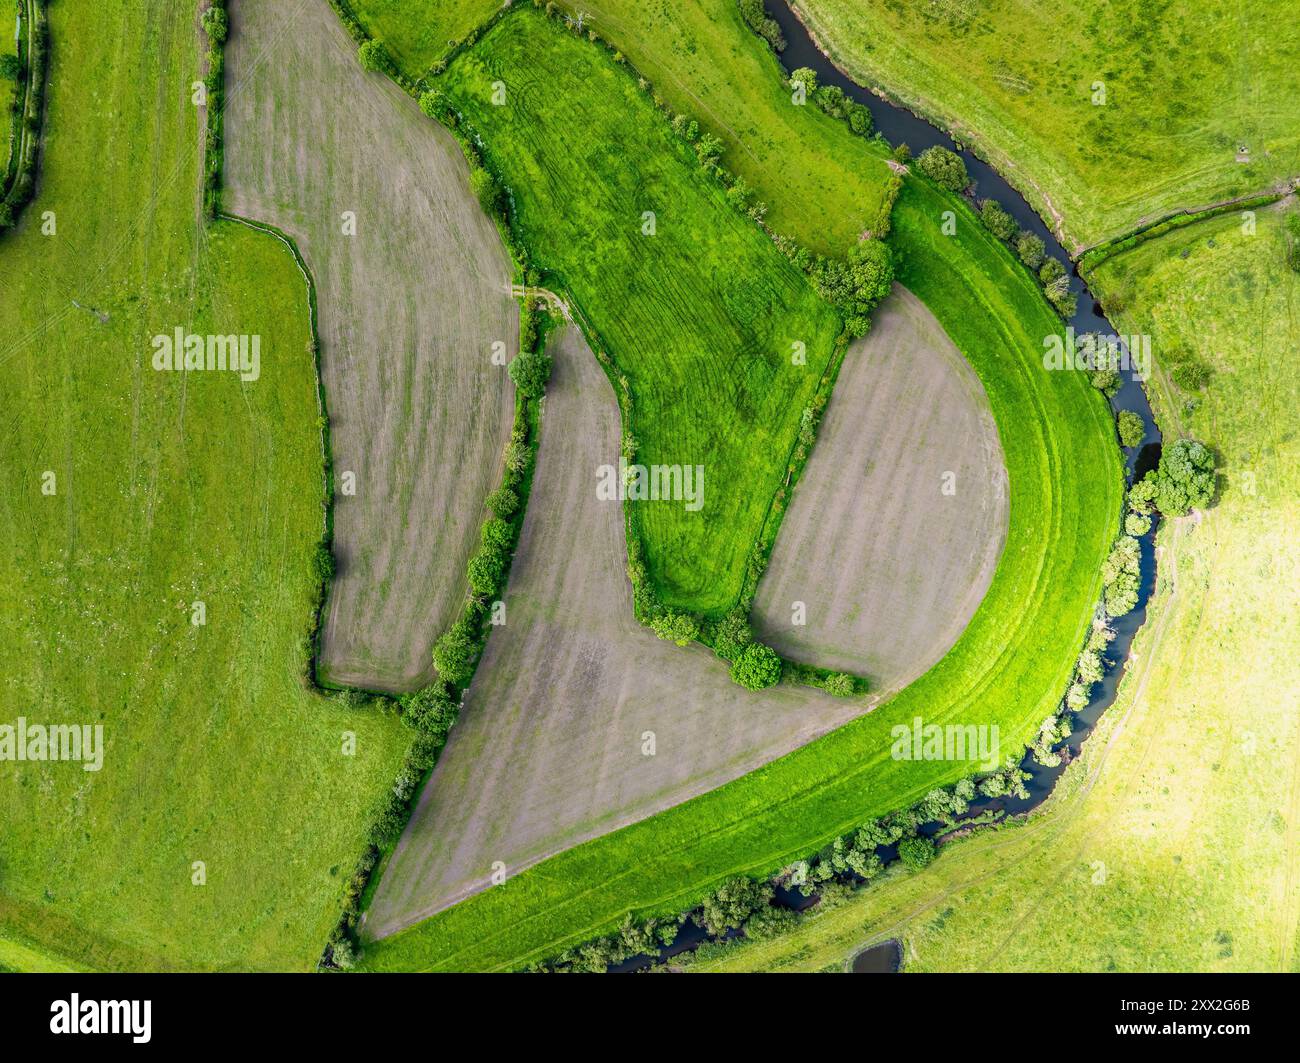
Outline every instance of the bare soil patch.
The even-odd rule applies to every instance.
[[[981,382],[927,308],[907,290],[897,285],[865,336],[848,353],[806,470],[797,486],[756,599],[753,619],[761,637],[792,658],[868,676],[879,694],[898,689],[927,670],[956,642],[988,588],[1006,539],[1009,510],[1007,477],[997,431]],[[796,603],[803,603],[806,623],[795,624]]]
[[[468,169],[453,138],[387,78],[361,70],[352,42],[325,0],[234,0],[227,56],[226,209],[275,225],[295,239],[317,283],[322,372],[329,412],[336,489],[334,540],[338,568],[323,621],[321,676],[338,684],[390,690],[416,689],[432,676],[431,643],[454,618],[465,593],[464,568],[475,547],[484,498],[495,487],[514,409],[505,368],[492,362],[492,345],[501,342],[509,358],[517,346],[517,307],[509,294],[511,265],[494,225],[481,211],[468,186]],[[355,495],[341,490],[343,473],[355,474]]]
[[[597,499],[597,467],[619,459],[619,416],[611,386],[576,330],[569,328],[554,342],[555,370],[545,402],[537,475],[506,599],[506,625],[493,632],[457,725],[381,881],[364,926],[367,937],[384,937],[489,886],[496,860],[511,874],[562,850],[651,815],[745,774],[865,711],[865,702],[835,699],[811,689],[783,686],[752,695],[729,681],[726,664],[698,645],[683,649],[661,641],[633,619],[621,504]],[[646,753],[653,732],[654,755]]]

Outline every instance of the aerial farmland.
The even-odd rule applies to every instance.
[[[416,1000],[432,983],[376,973],[1130,972],[1162,1000],[1186,991],[1159,977],[1198,974],[1197,996],[1262,1002],[1266,984],[1215,978],[1297,970],[1300,921],[1296,409],[1300,280],[1300,12],[1258,4],[898,4],[877,0],[513,0],[122,0],[17,0],[0,36],[0,375],[8,401],[0,449],[0,632],[0,971],[110,978],[137,973],[273,973],[277,993],[235,979],[201,1000],[178,976],[160,987],[202,1009]],[[147,1011],[48,1000],[50,1033],[151,1035]],[[1084,1029],[1112,1034],[1104,991],[1085,981]],[[887,988],[881,1004],[919,1018],[919,997]],[[1027,988],[1026,1006],[1048,1008],[1051,979]],[[1210,1030],[1246,1034],[1255,1010]]]

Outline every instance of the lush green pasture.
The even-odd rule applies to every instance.
[[[878,144],[852,134],[844,123],[830,118],[813,106],[794,107],[779,65],[765,44],[744,25],[736,0],[596,0],[592,3],[561,3],[570,16],[585,12],[586,24],[624,53],[671,108],[700,120],[704,129],[724,140],[726,167],[744,178],[769,209],[767,221],[776,230],[819,252],[842,254],[877,215],[886,178],[885,150]],[[445,4],[411,0],[361,0],[353,5],[361,12],[375,12],[362,20],[396,51],[405,72],[416,78],[425,73],[434,53],[420,42],[462,35],[466,12],[479,11],[485,21],[497,4],[482,0],[450,15]]]
[[[701,171],[690,144],[675,134],[631,72],[613,62],[606,51],[563,29],[561,23],[527,8],[496,23],[471,49],[457,57],[438,85],[483,139],[485,157],[512,190],[518,233],[552,286],[570,292],[600,349],[606,350],[626,378],[634,402],[630,422],[638,464],[704,468],[702,507],[690,512],[682,500],[631,502],[645,544],[648,573],[666,603],[704,613],[724,611],[738,599],[750,550],[782,478],[801,417],[830,361],[840,319],[754,222],[730,205],[721,186]],[[807,348],[804,364],[792,364],[797,343]],[[505,102],[494,104],[494,86],[501,86]]]
[[[1239,217],[1221,217],[1156,239],[1103,265],[1094,280],[1101,293],[1130,292],[1122,328],[1152,335],[1157,359],[1179,349],[1195,351],[1217,371],[1195,409],[1187,412],[1188,395],[1163,378],[1153,396],[1167,437],[1187,433],[1218,447],[1224,468],[1219,501],[1211,510],[1162,530],[1158,591],[1118,699],[1052,799],[1029,824],[958,843],[922,874],[885,879],[841,909],[817,916],[792,935],[751,945],[699,970],[838,970],[861,945],[890,935],[904,938],[904,966],[917,970],[1296,970],[1300,903],[1300,789],[1296,786],[1300,749],[1300,605],[1284,589],[1298,585],[1295,530],[1300,522],[1300,445],[1295,432],[1300,386],[1292,355],[1300,338],[1300,277],[1282,267],[1281,211],[1261,211],[1256,235],[1245,234]]]
[[[464,38],[468,33],[488,20],[502,5],[501,0],[347,0],[360,22],[370,35],[383,40],[400,67],[413,78],[419,78],[427,72],[434,62],[446,53],[453,42]]]
[[[1138,0],[1109,0],[1084,6],[1065,0],[987,0],[983,3],[898,4],[875,0],[798,0],[797,7],[819,42],[845,70],[864,84],[876,84],[978,148],[1049,219],[1062,215],[1069,243],[1091,244],[1176,210],[1252,193],[1300,172],[1300,24],[1294,12],[1260,0],[1216,0],[1173,6]],[[1098,83],[1104,90],[1104,103],[1093,103]],[[1249,149],[1243,162],[1236,157],[1240,147]]]
[[[960,640],[941,662],[884,706],[833,733],[717,790],[615,833],[567,851],[399,935],[368,945],[364,965],[371,969],[500,969],[518,967],[612,928],[629,909],[642,915],[677,913],[730,874],[770,872],[867,818],[913,803],[934,786],[964,774],[969,766],[951,762],[904,762],[889,757],[889,728],[921,714],[927,722],[998,723],[1005,752],[1016,750],[1060,701],[1100,589],[1099,568],[1116,529],[1122,481],[1110,410],[1081,376],[1042,369],[1043,338],[1060,327],[1035,284],[962,205],[928,187],[909,181],[895,211],[895,239],[905,253],[903,280],[932,310],[982,378],[999,428],[1010,480],[1011,506],[1008,542],[990,590]],[[961,217],[956,237],[939,235],[940,214],[951,208]]]
[[[15,127],[12,121],[12,107],[20,86],[17,82],[5,77],[0,77],[0,175],[4,174],[9,161],[12,147],[11,134]],[[18,42],[15,35],[15,4],[3,2],[0,6],[0,57],[18,55]]]
[[[86,773],[78,763],[0,763],[0,939],[0,963],[46,950],[98,968],[310,968],[337,919],[344,881],[358,861],[372,803],[392,782],[407,736],[393,719],[341,707],[310,694],[302,679],[314,594],[308,561],[323,529],[320,433],[305,284],[288,250],[275,239],[229,222],[205,230],[200,220],[200,141],[189,90],[200,66],[194,6],[131,1],[110,5],[52,4],[51,128],[37,209],[0,242],[0,383],[7,409],[0,436],[0,519],[7,545],[0,560],[0,669],[6,681],[0,721],[67,722],[104,727],[103,770]],[[192,334],[260,335],[260,378],[244,383],[230,372],[158,373],[151,338],[178,327]],[[57,234],[39,232],[41,211],[54,212]],[[342,755],[345,731],[356,733],[356,756]],[[194,602],[205,603],[205,624],[193,625]],[[194,884],[196,860],[205,866],[207,884]]]

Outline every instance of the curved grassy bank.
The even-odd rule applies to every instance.
[[[1089,280],[1103,298],[1126,292],[1127,306],[1114,320],[1127,333],[1151,334],[1157,361],[1180,349],[1204,359],[1215,371],[1206,389],[1189,393],[1159,371],[1149,392],[1167,439],[1188,434],[1216,448],[1223,466],[1219,498],[1203,514],[1162,523],[1160,576],[1147,621],[1138,635],[1119,695],[1052,796],[1029,821],[956,842],[923,873],[884,876],[842,907],[812,916],[795,932],[728,952],[693,969],[703,971],[839,971],[861,946],[886,936],[903,938],[906,971],[1296,971],[1300,898],[1294,886],[1300,843],[1296,766],[1300,761],[1300,604],[1281,590],[1297,583],[1295,528],[1300,525],[1300,442],[1295,431],[1300,382],[1289,354],[1300,340],[1300,275],[1285,268],[1284,208],[1259,211],[1256,231],[1244,231],[1240,216],[1213,218],[1163,235],[1105,263]]]
[[[497,970],[516,968],[612,929],[629,910],[641,916],[677,913],[731,874],[771,872],[861,821],[914,802],[937,784],[954,780],[972,768],[967,763],[896,761],[889,756],[890,727],[920,714],[929,723],[998,724],[1004,752],[1015,752],[1060,701],[1100,589],[1100,567],[1115,532],[1123,481],[1110,410],[1082,376],[1042,369],[1043,338],[1061,327],[1034,283],[959,201],[910,179],[895,209],[894,243],[904,253],[900,279],[927,304],[982,378],[999,429],[1011,486],[1011,515],[1007,546],[988,594],[963,636],[945,658],[918,681],[871,714],[731,784],[630,827],[567,851],[394,937],[367,945],[363,969]],[[949,209],[959,214],[957,236],[940,236],[941,213]]]

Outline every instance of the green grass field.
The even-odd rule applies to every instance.
[[[305,283],[288,250],[273,238],[229,222],[204,229],[200,217],[200,138],[189,90],[200,65],[194,7],[131,1],[113,5],[50,5],[55,52],[48,103],[55,129],[43,157],[40,197],[19,231],[0,240],[0,381],[8,409],[0,435],[0,518],[8,543],[0,562],[0,663],[7,693],[0,719],[103,725],[103,770],[86,773],[77,763],[0,763],[0,939],[0,963],[25,966],[48,951],[98,968],[311,968],[336,920],[345,880],[357,863],[373,803],[392,781],[409,735],[392,718],[346,709],[310,694],[302,679],[313,600],[309,558],[323,528],[320,435]],[[152,338],[178,327],[194,332],[261,336],[260,378],[244,384],[231,372],[163,373],[152,369]],[[57,234],[40,234],[41,211],[54,212]],[[206,606],[206,624],[190,623],[196,600]],[[342,754],[347,732],[356,734],[356,756]],[[206,867],[206,885],[193,884],[196,860]]]
[[[1027,824],[964,840],[921,874],[890,876],[842,908],[815,917],[794,933],[697,966],[701,970],[839,970],[864,943],[902,935],[905,968],[916,970],[1296,970],[1300,908],[1300,694],[1300,606],[1283,590],[1298,585],[1294,530],[1300,520],[1300,444],[1294,428],[1300,388],[1291,356],[1300,335],[1300,276],[1284,268],[1280,209],[1260,212],[1255,236],[1242,231],[1242,218],[1227,215],[1154,240],[1105,263],[1094,279],[1100,293],[1130,290],[1129,306],[1116,324],[1152,335],[1156,356],[1181,346],[1209,359],[1216,372],[1203,395],[1190,396],[1162,377],[1153,395],[1167,437],[1187,433],[1219,448],[1224,474],[1215,507],[1162,529],[1158,590],[1118,700],[1048,803]]]
[[[448,51],[452,41],[461,40],[471,31],[485,22],[503,5],[500,0],[397,0],[349,0],[349,5],[369,35],[383,40],[402,69],[415,79],[423,76],[435,61]]]
[[[895,213],[895,240],[905,253],[902,281],[926,302],[983,380],[1001,436],[1011,487],[1011,514],[1007,545],[992,585],[966,632],[943,660],[884,707],[731,784],[620,831],[567,851],[397,936],[368,945],[363,965],[370,969],[494,970],[516,968],[612,929],[629,910],[641,915],[677,913],[731,874],[770,872],[866,819],[911,804],[933,786],[963,775],[969,766],[952,762],[899,762],[889,757],[889,728],[920,714],[929,722],[998,723],[1005,751],[1017,747],[1058,704],[1099,594],[1101,564],[1117,525],[1122,482],[1110,411],[1082,376],[1042,369],[1042,338],[1060,328],[1034,283],[962,205],[924,185],[908,182]],[[958,235],[941,237],[938,219],[945,208],[959,211]]]
[[[12,145],[10,136],[13,129],[11,109],[19,86],[16,82],[0,76],[0,174],[4,173],[9,162]],[[0,57],[18,55],[18,44],[15,33],[14,5],[7,4],[0,8]]]
[[[851,133],[846,125],[810,106],[794,107],[779,65],[764,43],[744,25],[736,0],[598,0],[592,3],[561,3],[568,15],[586,14],[585,24],[622,51],[672,109],[700,120],[703,128],[724,140],[724,165],[745,179],[769,210],[767,222],[774,229],[821,253],[843,254],[877,214],[886,177],[885,148]],[[449,12],[446,4],[409,0],[353,0],[363,22],[395,49],[405,74],[423,76],[435,53],[421,43],[461,35],[472,11],[484,22],[499,5],[483,0]]]
[[[1048,221],[1063,215],[1067,246],[1094,243],[1179,209],[1257,192],[1300,173],[1300,113],[1292,103],[1300,92],[1300,25],[1292,12],[1258,0],[1157,7],[1144,0],[1105,0],[1084,10],[1067,0],[987,0],[979,6],[955,1],[912,5],[874,0],[798,0],[796,6],[822,47],[852,76],[866,85],[876,84],[973,145],[1018,187]],[[1104,89],[1104,103],[1093,104],[1097,85]]]
[[[638,464],[704,468],[703,504],[692,511],[680,500],[630,502],[646,547],[647,569],[664,602],[702,613],[722,613],[738,600],[750,551],[782,479],[804,407],[810,402],[831,358],[840,318],[755,223],[730,205],[721,186],[701,173],[691,146],[676,135],[631,74],[595,45],[566,31],[559,22],[526,8],[496,23],[473,48],[457,57],[438,84],[484,141],[484,154],[513,192],[518,233],[546,274],[546,284],[570,293],[592,331],[592,347],[608,351],[634,396],[629,429],[638,442]],[[806,346],[805,364],[791,364],[798,343]],[[504,85],[504,103],[494,104],[494,85]],[[653,212],[654,233],[646,235],[647,212]]]

